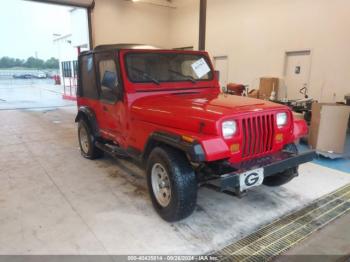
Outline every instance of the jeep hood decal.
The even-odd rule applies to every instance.
[[[271,102],[255,99],[218,93],[181,93],[165,94],[140,98],[133,103],[131,107],[131,112],[133,119],[141,121],[153,123],[158,125],[196,132],[200,131],[201,125],[205,124],[204,133],[216,134],[216,124],[220,119],[239,114],[250,113],[265,110],[272,110],[285,107]]]

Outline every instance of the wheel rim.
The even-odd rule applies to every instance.
[[[171,198],[171,190],[169,177],[167,172],[163,166],[158,163],[154,165],[152,169],[151,174],[152,187],[154,195],[157,201],[162,207],[166,207],[169,205]]]
[[[87,154],[89,150],[89,139],[88,134],[85,128],[83,127],[81,128],[80,128],[79,132],[80,142],[81,148],[84,153]]]

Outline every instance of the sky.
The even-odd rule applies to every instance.
[[[53,43],[54,34],[59,34],[64,35],[71,32],[71,26],[69,11],[70,7],[38,3],[22,0],[0,0],[0,33],[0,57],[7,56],[16,58],[25,59],[31,56],[37,57],[43,59],[47,59],[51,57],[58,57],[58,52],[57,48]]]

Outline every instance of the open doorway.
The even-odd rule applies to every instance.
[[[228,81],[228,57],[226,56],[215,56],[214,59],[214,66],[216,71],[218,72],[220,85],[222,89],[225,89],[227,87]]]
[[[66,99],[74,100],[76,92],[77,80],[77,59],[79,52],[89,49],[89,35],[87,9],[83,8],[19,0],[12,0],[3,2],[0,12],[0,30],[2,34],[2,39],[0,45],[0,110],[9,109],[43,108],[50,107],[73,106],[73,102]]]
[[[298,51],[286,52],[285,59],[285,63],[284,76],[286,92],[287,98],[292,100],[295,99],[303,99],[308,94],[309,84],[311,65],[311,50],[306,50],[304,51]]]

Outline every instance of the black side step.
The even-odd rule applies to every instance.
[[[127,152],[127,151],[120,147],[115,145],[110,144],[106,144],[96,141],[95,143],[96,147],[105,152],[113,156],[113,157],[126,158],[130,157],[130,156]]]

